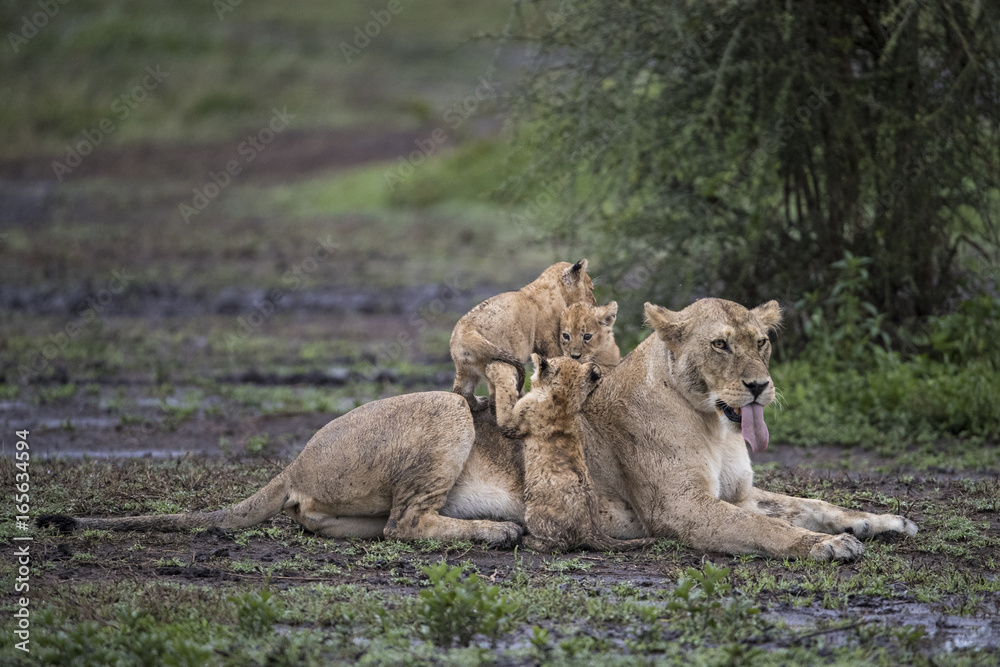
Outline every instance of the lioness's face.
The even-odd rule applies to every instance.
[[[560,344],[563,355],[582,361],[589,361],[613,339],[613,327],[617,311],[617,302],[612,302],[602,307],[596,307],[580,303],[573,304],[564,311],[560,322],[561,328]]]
[[[647,318],[670,350],[673,360],[676,386],[700,412],[716,412],[722,421],[740,430],[754,451],[764,451],[768,438],[762,408],[774,400],[775,391],[768,369],[771,350],[768,334],[780,322],[780,307],[773,301],[750,310],[732,302],[716,299],[701,299],[678,313],[647,304]]]

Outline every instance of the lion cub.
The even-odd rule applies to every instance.
[[[496,397],[496,390],[493,379],[486,376],[486,368],[492,361],[501,361],[513,366],[518,374],[512,396],[516,398],[524,383],[524,364],[533,352],[549,355],[558,353],[559,317],[568,305],[580,302],[595,304],[592,281],[586,272],[587,260],[582,259],[574,264],[562,262],[549,267],[533,282],[517,291],[503,293],[485,300],[462,317],[455,326],[450,339],[450,351],[456,366],[456,374],[453,391],[465,397],[474,411],[488,406],[488,401],[480,402],[473,393],[481,379],[487,382],[491,399]]]
[[[560,357],[548,360],[533,353],[534,372],[531,391],[519,400],[514,407],[514,417],[524,438],[525,479],[524,483],[525,521],[528,534],[523,540],[526,546],[539,551],[566,551],[577,547],[601,551],[631,549],[650,544],[654,539],[617,540],[606,535],[599,529],[598,498],[587,467],[577,423],[577,416],[584,402],[597,385],[602,373],[596,364],[583,365],[567,357]]]
[[[572,304],[566,308],[561,317],[561,353],[583,363],[590,361],[598,365],[606,371],[620,363],[621,355],[614,337],[613,326],[616,319],[618,307],[617,302],[612,301],[603,307],[580,303]]]

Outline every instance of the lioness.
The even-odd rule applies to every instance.
[[[561,337],[560,342],[562,354],[584,363],[589,361],[598,364],[603,370],[607,370],[619,363],[621,358],[620,351],[615,341],[613,326],[616,319],[618,308],[617,302],[612,301],[602,307],[581,303],[572,304],[565,309],[560,320]]]
[[[653,539],[617,540],[601,533],[598,498],[586,464],[577,419],[583,402],[597,386],[601,376],[600,367],[591,363],[584,365],[565,356],[548,360],[533,353],[534,374],[531,379],[531,391],[516,403],[513,413],[520,432],[524,437],[524,520],[527,533],[523,544],[537,551],[566,551],[577,547],[603,551],[636,548],[652,543]]]
[[[746,442],[757,452],[767,448],[768,436],[762,409],[775,398],[767,367],[771,348],[767,334],[777,327],[782,313],[774,300],[750,310],[736,303],[718,299],[700,299],[678,313],[647,303],[644,314],[654,332],[608,373],[581,408],[581,428],[587,464],[601,500],[602,532],[621,539],[649,536],[677,538],[699,549],[729,553],[753,553],[778,557],[808,557],[821,560],[858,558],[864,551],[860,538],[883,533],[915,535],[918,527],[905,517],[847,510],[822,501],[792,497],[755,488]],[[477,419],[476,442],[498,448],[489,421]],[[502,364],[491,366],[498,388],[510,384],[502,376],[513,376],[513,370]]]
[[[771,348],[766,334],[778,324],[781,310],[774,301],[750,310],[729,301],[703,298],[678,313],[646,303],[646,319],[655,331],[605,376],[583,405],[579,421],[587,463],[601,503],[601,531],[615,538],[674,537],[704,551],[851,560],[863,554],[861,538],[883,533],[915,535],[917,526],[905,517],[846,510],[819,500],[797,498],[756,489],[743,434],[757,450],[767,446],[760,407],[774,398],[767,366]],[[73,519],[66,517],[39,517],[39,523],[73,527],[167,530],[197,526],[231,528],[253,525],[285,510],[307,529],[326,536],[469,539],[499,546],[515,543],[522,536],[524,475],[523,443],[505,438],[489,410],[470,414],[466,400],[454,394],[426,392],[375,401],[334,420],[318,432],[294,462],[254,496],[225,510],[191,515]],[[494,363],[496,373],[514,383],[515,368]]]
[[[490,362],[500,361],[510,364],[518,370],[514,388],[519,393],[524,381],[524,365],[532,352],[553,356],[558,349],[559,319],[567,305],[579,302],[594,303],[592,282],[586,272],[588,260],[582,259],[574,264],[562,262],[549,267],[533,282],[517,291],[502,293],[484,301],[460,318],[453,331],[450,341],[450,349],[456,368],[453,391],[465,397],[473,412],[486,407],[488,402],[480,402],[473,393],[480,380],[488,381],[490,398],[495,396],[495,387],[485,371]],[[512,406],[497,407],[504,413]]]
[[[234,529],[253,525],[283,512],[315,534],[332,537],[375,537],[381,535],[406,540],[428,537],[478,541],[502,548],[516,544],[524,531],[520,523],[505,521],[461,520],[438,513],[463,471],[463,465],[473,466],[463,485],[484,475],[500,485],[465,507],[480,516],[505,515],[519,518],[523,513],[520,484],[507,488],[503,480],[522,478],[519,470],[496,470],[488,444],[470,453],[475,436],[472,416],[464,398],[448,392],[423,392],[378,400],[360,407],[332,421],[317,432],[294,461],[260,491],[240,503],[218,511],[147,516],[74,519],[59,515],[40,515],[39,526],[53,525],[67,531],[76,527],[115,530],[174,531],[204,528]],[[498,465],[516,468],[521,462],[505,451]],[[504,511],[494,512],[492,496],[501,495]],[[518,500],[503,505],[510,496]]]

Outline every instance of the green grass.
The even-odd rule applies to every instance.
[[[985,664],[996,659],[995,651],[946,650],[913,627],[858,622],[859,615],[883,605],[925,604],[938,613],[989,618],[1000,592],[994,555],[1000,546],[992,521],[999,493],[995,481],[907,478],[891,483],[823,478],[772,470],[757,475],[761,487],[879,512],[902,511],[917,520],[921,533],[901,542],[868,541],[865,555],[853,565],[703,554],[668,539],[640,552],[554,556],[490,550],[468,543],[331,540],[305,533],[285,518],[231,533],[140,534],[90,531],[64,536],[45,530],[35,534],[33,658],[76,664],[130,663],[143,656],[186,655],[199,664],[332,663],[482,664],[493,661],[517,664],[641,664],[648,660],[714,664],[900,663]],[[232,465],[189,458],[181,463],[51,461],[33,468],[33,506],[38,511],[92,515],[214,509],[246,497],[275,475],[282,464],[252,461]],[[788,610],[831,612],[830,619],[790,627],[781,619]],[[0,650],[20,665],[4,618]],[[502,610],[502,624],[472,611],[453,613],[460,607]],[[11,485],[15,470],[7,458],[0,465],[0,484]],[[11,582],[17,567],[9,558],[0,563],[0,578]],[[15,528],[9,518],[0,522],[0,535],[10,536]]]
[[[919,359],[904,361],[894,357],[874,360],[867,368],[828,368],[806,360],[773,364],[772,375],[780,393],[780,409],[770,409],[769,425],[775,441],[805,444],[857,445],[894,460],[897,464],[918,469],[963,469],[996,470],[1000,462],[1000,404],[993,398],[1000,395],[1000,376],[988,362],[972,362],[962,365]]]

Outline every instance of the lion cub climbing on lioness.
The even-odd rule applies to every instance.
[[[536,280],[519,290],[496,295],[479,304],[460,319],[454,328],[450,341],[450,351],[456,366],[456,374],[453,391],[465,397],[473,411],[483,409],[489,403],[479,401],[473,393],[480,380],[486,380],[491,398],[496,396],[494,379],[486,376],[486,368],[491,362],[500,361],[515,367],[517,375],[513,396],[515,400],[524,383],[524,364],[533,352],[552,356],[559,352],[559,317],[569,304],[581,303],[595,304],[592,281],[586,272],[587,260],[582,259],[574,264],[562,262],[549,267]],[[498,420],[508,415],[501,415],[509,406],[498,407]]]
[[[534,372],[531,391],[515,404],[513,416],[524,439],[524,483],[525,523],[528,533],[522,542],[536,551],[564,551],[581,548],[603,551],[632,549],[653,543],[655,539],[618,540],[605,535],[599,528],[598,500],[596,491],[588,470],[576,418],[584,402],[597,385],[602,373],[596,364],[583,365],[567,357],[560,357],[548,360],[533,353]]]
[[[561,333],[560,343],[562,354],[583,363],[592,362],[600,366],[604,372],[617,365],[622,358],[614,337],[613,326],[617,316],[618,304],[614,300],[603,306],[597,306],[581,303],[571,304],[562,314],[560,323]]]

